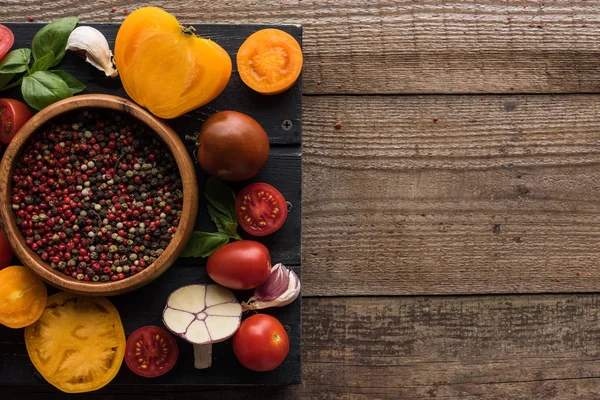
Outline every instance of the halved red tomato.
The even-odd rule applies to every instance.
[[[7,144],[9,143],[18,131],[32,116],[32,114],[27,105],[15,99],[2,98],[0,101],[0,142]]]
[[[134,331],[128,338],[125,353],[125,361],[130,370],[138,375],[148,378],[154,378],[165,374],[173,368],[178,358],[178,346],[173,336],[164,329],[156,326],[145,326]]]
[[[236,214],[240,225],[246,232],[255,236],[264,236],[272,233],[279,229],[284,223],[288,214],[286,201],[282,194],[274,187],[265,183],[254,183],[244,188],[238,195],[236,201]]]
[[[0,60],[6,55],[14,43],[14,36],[11,30],[4,25],[0,25]]]

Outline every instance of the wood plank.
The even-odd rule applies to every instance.
[[[557,96],[437,96],[305,97],[304,128],[304,296],[556,292],[596,291],[600,286],[600,272],[597,267],[600,250],[600,181],[597,174],[600,161],[600,116],[597,106],[600,97],[593,95]],[[343,121],[342,129],[335,129],[335,121]]]
[[[269,137],[271,145],[301,145],[302,86],[298,82],[289,90],[284,93],[273,96],[264,96],[253,91],[243,84],[235,69],[226,88],[217,98],[207,105],[191,111],[180,117],[169,120],[169,124],[178,132],[190,135],[199,131],[206,118],[218,111],[233,110],[248,113],[262,125]],[[66,56],[57,67],[70,73],[87,85],[84,93],[105,93],[128,98],[119,78],[109,78],[89,64],[84,63],[74,52],[67,52]],[[246,25],[202,25],[197,27],[197,33],[215,40],[227,51],[233,61],[238,48],[249,35],[266,26]],[[39,23],[5,23],[15,34],[15,43],[13,48],[30,47],[31,39],[43,25]],[[103,32],[112,50],[120,24],[88,24]],[[302,44],[302,28],[297,26],[277,26],[287,32]],[[8,92],[9,97],[17,98],[21,97],[19,87]],[[284,129],[283,124],[288,119],[291,123],[290,129]]]
[[[213,362],[211,367],[201,371],[194,368],[193,352],[192,345],[180,338],[176,338],[179,348],[179,359],[173,370],[164,376],[150,380],[136,375],[128,369],[124,361],[116,378],[99,393],[127,392],[131,387],[134,392],[144,391],[153,392],[161,390],[166,391],[178,386],[185,385],[189,388],[222,385],[232,386],[298,384],[301,379],[301,314],[302,298],[298,299],[284,308],[274,308],[260,312],[275,316],[286,327],[290,340],[290,353],[281,366],[272,372],[259,373],[248,370],[239,363],[233,353],[231,339],[213,345]],[[175,265],[162,276],[147,286],[130,293],[110,298],[122,317],[125,332],[127,336],[140,327],[149,325],[162,326],[162,313],[168,297],[174,290],[189,284],[211,282],[204,268],[196,265],[188,266]],[[10,329],[0,324],[0,395],[9,385],[20,391],[29,391],[58,392],[44,380],[31,363],[26,351],[22,329]],[[235,291],[239,301],[246,301],[251,295],[251,291]],[[297,273],[301,277],[301,266],[290,266]],[[51,294],[57,291],[51,288]]]
[[[297,82],[293,89],[275,97],[252,95],[247,88],[240,86],[238,77],[238,85],[234,78],[219,98],[208,107],[204,107],[169,122],[182,139],[197,132],[204,118],[218,110],[235,109],[255,117],[268,132],[272,146],[268,162],[258,175],[250,180],[230,186],[237,191],[250,182],[261,181],[271,183],[280,190],[293,207],[284,226],[276,233],[264,238],[255,238],[269,247],[273,261],[285,263],[301,276],[301,223],[302,207],[301,188],[302,174],[301,129],[302,82]],[[190,344],[178,339],[181,352],[179,361],[172,372],[157,379],[149,380],[135,375],[123,364],[117,378],[101,392],[106,393],[129,389],[154,391],[159,387],[172,387],[185,384],[189,387],[220,385],[275,385],[298,384],[301,380],[301,298],[289,306],[265,311],[275,316],[289,329],[290,353],[280,368],[266,373],[257,373],[246,369],[235,359],[230,340],[213,345],[213,367],[200,371],[193,368],[193,355]],[[120,312],[127,335],[143,325],[162,325],[161,317],[168,295],[178,288],[193,283],[212,283],[204,267],[205,259],[178,259],[164,275],[144,288],[110,299]],[[0,326],[0,394],[8,384],[18,386],[21,392],[32,390],[53,390],[36,371],[28,358],[23,341],[23,332]],[[101,72],[86,64],[73,54],[68,54],[59,66],[71,72],[88,86],[86,92],[103,93],[125,96],[119,81],[105,78]],[[256,26],[233,25],[205,26],[199,29],[221,37],[226,49],[234,56],[233,52],[246,36],[260,28]],[[27,45],[42,24],[9,24],[17,36],[17,46]],[[206,202],[202,196],[195,228],[207,231],[217,231],[207,213]],[[116,25],[96,25],[113,43],[116,33]],[[302,28],[295,26],[280,26],[301,41]],[[206,176],[196,164],[199,189],[203,194]],[[281,129],[281,121],[291,119],[295,127],[289,131]],[[252,293],[235,291],[240,300],[247,300]],[[7,94],[17,99],[20,95],[20,90],[15,89]],[[188,150],[193,153],[195,147],[190,143]],[[245,238],[252,238],[246,233],[239,233]]]
[[[251,388],[238,391],[224,388],[181,393],[185,387],[174,388],[167,393],[161,392],[131,394],[126,397],[133,400],[152,399],[196,399],[200,396],[213,399],[308,399],[313,400],[346,399],[493,399],[503,400],[594,399],[600,388],[600,352],[598,347],[600,295],[489,296],[382,298],[311,298],[304,301],[303,350],[304,374],[303,385],[290,388]],[[117,400],[125,397],[102,395],[102,399]]]
[[[100,1],[38,0],[23,2],[0,0],[2,20],[24,22],[29,15],[40,21],[52,20],[69,15],[78,15],[85,21],[121,21],[125,16],[123,9],[130,11],[144,4],[158,5],[177,15],[185,23],[233,23],[302,24],[305,28],[305,45],[304,92],[313,94],[334,93],[521,93],[600,92],[600,69],[596,68],[596,55],[600,49],[600,9],[598,1],[574,0],[536,1],[506,0],[487,0],[483,1],[457,0],[449,3],[436,0],[387,0],[360,2],[353,0],[328,1],[324,0],[301,1],[281,0],[215,2],[206,0],[128,2],[111,1],[106,4]]]

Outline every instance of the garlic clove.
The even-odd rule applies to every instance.
[[[110,49],[107,41],[103,34],[95,28],[88,26],[81,26],[74,29],[70,35],[67,42],[66,50],[69,50],[84,54],[86,61],[98,69],[104,72],[107,77],[115,77],[119,75],[115,65],[113,54]]]
[[[261,286],[255,289],[254,295],[246,302],[241,305],[246,310],[254,310],[263,309],[271,307],[282,307],[291,303],[299,296],[301,289],[301,283],[296,273],[280,263],[273,266],[267,282]]]

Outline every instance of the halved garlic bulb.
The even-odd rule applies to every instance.
[[[93,27],[87,26],[80,26],[73,30],[68,39],[66,49],[80,53],[85,57],[86,61],[105,73],[106,76],[113,77],[119,76],[115,64],[113,54],[106,39],[102,33]]]
[[[212,344],[223,341],[231,337],[238,329],[241,321],[242,307],[230,290],[216,284],[197,284],[183,287],[173,292],[169,297],[163,313],[163,323],[170,331],[194,345],[195,367],[199,369],[211,367]]]

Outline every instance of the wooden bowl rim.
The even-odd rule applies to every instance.
[[[84,295],[106,296],[124,293],[136,289],[149,283],[166,271],[175,261],[184,248],[191,236],[196,220],[198,205],[198,189],[195,168],[185,146],[171,127],[136,104],[126,99],[116,96],[100,94],[89,94],[75,96],[50,105],[33,116],[19,131],[6,150],[0,166],[0,225],[19,260],[42,278],[46,282],[61,289]],[[21,153],[24,146],[35,132],[48,121],[64,113],[86,108],[100,108],[114,110],[128,114],[144,124],[158,135],[167,146],[174,157],[182,179],[183,195],[182,216],[176,233],[165,250],[154,263],[135,275],[119,281],[100,282],[80,281],[54,270],[26,245],[23,236],[17,226],[12,208],[12,173],[16,165],[14,161]]]

